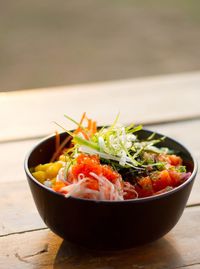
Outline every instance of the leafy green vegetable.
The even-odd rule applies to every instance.
[[[76,134],[69,131],[64,128],[58,124],[62,128],[70,135],[73,137],[74,148],[73,150],[77,153],[82,152],[88,154],[95,154],[99,155],[102,161],[112,166],[115,170],[119,171],[125,168],[127,173],[136,174],[147,173],[148,169],[151,170],[161,170],[165,169],[166,163],[158,160],[154,157],[160,154],[167,154],[170,150],[167,148],[159,148],[155,145],[163,141],[164,141],[165,137],[155,138],[155,133],[153,133],[146,139],[140,140],[137,136],[137,132],[142,129],[142,125],[135,126],[133,123],[128,126],[123,126],[118,124],[119,113],[110,127],[103,127],[95,133],[88,135],[88,138],[84,136],[81,132]],[[81,129],[87,134],[87,129],[71,118],[69,116],[65,115],[66,118],[73,122]],[[185,166],[179,167],[180,171],[185,171]]]

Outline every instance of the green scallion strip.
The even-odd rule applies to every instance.
[[[73,141],[78,144],[84,146],[94,149],[98,151],[100,151],[100,150],[99,146],[95,143],[88,140],[84,139],[79,136],[75,135],[73,138]]]

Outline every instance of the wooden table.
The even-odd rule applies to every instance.
[[[122,123],[141,123],[148,128],[173,137],[184,143],[194,154],[199,161],[200,157],[200,72],[192,73],[141,79],[128,80],[67,87],[61,87],[4,93],[0,93],[0,162],[1,166],[0,189],[0,269],[20,268],[81,268],[94,269],[133,268],[137,269],[156,268],[179,268],[196,269],[200,268],[200,195],[199,175],[197,176],[195,184],[186,208],[182,217],[176,227],[163,238],[150,244],[133,249],[117,252],[97,252],[73,246],[63,240],[51,232],[40,219],[33,202],[23,169],[23,162],[25,154],[40,138],[51,133],[57,128],[53,121],[63,124],[68,128],[75,128],[72,124],[64,119],[63,114],[67,114],[78,120],[83,111],[87,111],[88,116],[98,120],[99,124],[110,124],[120,110]]]

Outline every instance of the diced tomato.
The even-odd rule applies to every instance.
[[[136,194],[130,191],[126,191],[126,195],[125,193],[123,197],[125,199],[123,200],[134,199],[136,198]]]
[[[182,160],[181,157],[174,155],[169,155],[166,157],[168,157],[170,164],[174,166],[178,166],[182,164]]]
[[[149,176],[145,177],[144,177],[140,179],[138,183],[140,185],[135,187],[139,197],[145,197],[153,195],[153,187],[152,182]]]
[[[169,172],[172,182],[172,186],[174,186],[174,187],[179,185],[180,183],[181,185],[181,173],[174,170],[169,170]]]
[[[155,192],[159,191],[167,187],[167,186],[171,186],[173,185],[172,182],[169,172],[166,170],[162,170],[164,171],[154,173],[152,177],[151,176],[153,188]]]

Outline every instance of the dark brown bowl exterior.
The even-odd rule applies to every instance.
[[[25,162],[25,170],[32,194],[39,213],[45,223],[51,230],[64,239],[77,244],[91,248],[100,249],[122,249],[148,243],[161,237],[171,230],[175,226],[182,214],[191,191],[192,186],[197,172],[197,164],[195,160],[186,148],[174,140],[167,137],[160,145],[168,147],[175,150],[180,153],[192,174],[190,178],[180,186],[169,192],[159,195],[151,197],[134,200],[120,201],[97,201],[74,198],[66,198],[62,195],[54,192],[41,184],[36,180],[32,176],[29,169],[40,163],[48,162],[54,151],[55,143],[55,137],[53,136],[45,139],[33,148],[31,152],[27,155]],[[145,130],[140,131],[140,138],[148,137],[152,132]],[[61,136],[62,140],[68,135],[64,133]],[[156,136],[161,137],[158,133]]]

